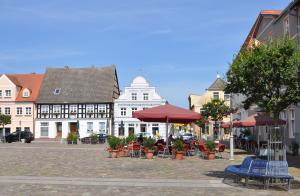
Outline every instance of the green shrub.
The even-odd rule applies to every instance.
[[[206,144],[206,148],[211,152],[214,151],[215,147],[215,145],[214,141],[210,140],[208,140],[207,142],[206,140],[205,146]]]
[[[115,150],[119,147],[120,143],[120,139],[117,137],[113,136],[109,136],[108,138],[108,142],[109,146],[112,150]]]
[[[177,151],[183,151],[184,150],[184,146],[182,141],[180,139],[176,139],[173,146]]]
[[[126,139],[126,144],[128,144],[128,143],[136,140],[136,138],[134,134],[130,134]]]
[[[67,137],[67,141],[69,142],[73,142],[77,141],[78,137],[75,133],[72,133],[70,132]]]
[[[145,147],[149,150],[153,150],[154,149],[155,141],[156,143],[155,139],[151,138],[146,138],[143,142],[144,147]]]
[[[98,135],[94,133],[91,133],[90,137],[91,139],[92,144],[93,143],[97,143],[98,141]]]

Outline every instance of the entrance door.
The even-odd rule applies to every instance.
[[[134,127],[129,127],[128,131],[128,135],[134,135]]]
[[[141,133],[145,133],[146,131],[146,124],[142,124],[140,125],[141,131]]]
[[[56,124],[56,128],[57,134],[56,138],[61,138],[62,136],[62,123],[61,122],[57,122]]]
[[[77,131],[77,123],[76,122],[74,123],[70,123],[70,131],[71,133],[75,133],[76,135]]]

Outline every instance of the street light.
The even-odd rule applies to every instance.
[[[230,156],[229,160],[234,160],[234,147],[233,132],[233,111],[231,111],[230,114],[230,130],[231,128],[230,135]],[[230,107],[232,110],[232,99],[233,95],[234,94],[230,93]],[[230,84],[229,82],[226,83]]]

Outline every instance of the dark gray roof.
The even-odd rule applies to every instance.
[[[45,75],[39,94],[37,101],[37,103],[103,103],[112,103],[114,98],[118,97],[119,93],[119,88],[115,65],[111,65],[113,66],[98,68],[100,67],[80,68],[48,68]],[[59,95],[56,95],[53,93],[55,89],[61,89]]]
[[[222,90],[220,91],[224,90],[226,83],[225,81],[219,78],[217,78],[214,82],[208,89],[208,91],[218,91]]]

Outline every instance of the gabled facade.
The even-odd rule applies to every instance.
[[[63,68],[53,68],[47,69],[37,102],[37,114],[35,134],[35,138],[66,138],[69,132],[79,133],[80,138],[89,136],[93,133],[101,133],[99,132],[110,134],[113,129],[114,115],[113,116],[114,107],[113,103],[114,99],[118,98],[120,93],[116,69],[114,65],[113,66],[100,68],[93,67],[89,68],[71,68],[67,67]]]
[[[146,136],[156,137],[160,135],[163,139],[166,134],[166,125],[163,123],[150,123],[142,122],[135,118],[132,118],[132,112],[165,104],[166,100],[161,97],[156,91],[156,88],[152,86],[147,82],[145,78],[138,76],[133,81],[129,87],[125,87],[125,90],[118,99],[115,100],[115,106],[114,110],[115,118],[115,126],[114,135],[122,137],[126,137],[130,134],[137,134],[142,133]]]
[[[295,0],[288,5],[283,11],[277,10],[266,10],[261,12],[258,17],[250,32],[243,45],[243,47],[250,47],[254,44],[258,44],[263,43],[270,41],[275,38],[283,38],[284,36],[288,36],[296,40],[300,45],[300,33],[299,29],[300,21],[299,17],[300,17],[300,0]],[[287,121],[287,125],[285,135],[286,142],[288,152],[291,143],[296,142],[300,145],[300,109],[296,106],[292,105],[285,109],[287,110],[282,111],[281,116],[282,119]],[[234,118],[241,119],[245,118],[255,113],[261,109],[256,106],[252,106],[249,110],[245,110],[241,107]],[[235,95],[233,99],[233,105],[240,105],[245,98],[241,95]],[[259,136],[261,141],[266,140],[267,138],[267,134],[263,134]],[[265,127],[261,127],[262,130],[265,130]],[[264,131],[260,132],[264,133]]]
[[[43,78],[43,74],[4,74],[0,76],[0,113],[8,115],[11,115],[11,124],[5,126],[4,131],[2,127],[0,129],[0,135],[6,135],[13,132],[18,131],[29,131],[34,132],[34,122],[36,111],[35,104]]]
[[[189,109],[198,113],[202,113],[201,112],[203,105],[209,102],[214,99],[217,99],[224,100],[229,107],[230,103],[230,95],[225,94],[224,91],[225,85],[225,81],[221,79],[219,75],[218,74],[217,78],[212,84],[206,91],[203,95],[199,95],[191,94],[188,99],[189,101]],[[198,126],[194,125],[193,128],[195,133],[197,134],[201,131],[200,135],[205,136],[212,136],[217,133],[214,133],[214,122],[209,122],[205,130],[201,130]],[[231,120],[227,117],[223,118],[223,122],[228,122]]]

